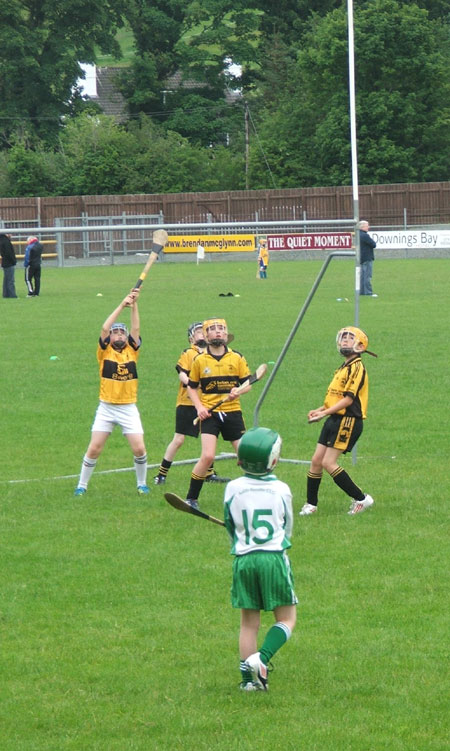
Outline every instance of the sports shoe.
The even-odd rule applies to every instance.
[[[154,484],[157,485],[164,485],[166,482],[166,476],[160,475],[158,475],[154,477]]]
[[[374,500],[370,495],[366,494],[364,499],[362,501],[354,500],[351,505],[350,509],[348,513],[349,515],[353,515],[364,512],[365,510],[369,508],[374,504]]]
[[[138,494],[142,495],[146,495],[150,493],[150,490],[148,486],[146,485],[141,485],[137,487],[137,490]]]
[[[75,489],[74,494],[74,496],[81,496],[85,494],[86,494],[86,488],[84,488],[79,486]]]
[[[315,506],[309,503],[305,503],[300,512],[299,513],[300,516],[309,515],[313,514],[313,513],[317,512],[317,506]]]
[[[239,686],[240,690],[245,691],[258,691],[263,690],[260,686],[255,683],[251,681],[242,681]]]
[[[186,503],[194,509],[199,510],[199,504],[197,500],[195,499],[186,499]]]
[[[221,477],[214,472],[210,475],[206,476],[205,481],[205,482],[218,483],[226,483],[230,482],[230,478]]]
[[[378,297],[378,294],[373,293],[372,292],[371,297],[376,298]]]
[[[252,672],[253,683],[258,687],[258,690],[268,691],[268,680],[267,678],[268,672],[267,666],[261,662],[259,651],[249,656],[245,661],[245,667]]]

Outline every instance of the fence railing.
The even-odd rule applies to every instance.
[[[43,244],[49,244],[55,246],[58,265],[63,266],[69,262],[80,260],[96,263],[111,263],[149,253],[151,249],[153,231],[157,228],[165,228],[171,238],[188,235],[196,237],[200,235],[208,237],[239,235],[251,239],[238,248],[243,251],[255,251],[258,236],[269,232],[276,233],[306,232],[313,230],[353,230],[355,222],[351,219],[271,221],[251,221],[240,224],[233,222],[198,222],[183,224],[161,223],[161,215],[156,217],[134,217],[138,222],[114,223],[114,217],[97,217],[90,223],[83,218],[83,224],[72,224],[78,218],[67,218],[63,221],[58,222],[56,227],[35,227],[33,231]],[[22,248],[26,242],[25,237],[30,234],[30,227],[10,226],[3,230],[11,235],[18,247]],[[229,243],[212,243],[214,252],[226,252]],[[196,240],[194,249],[189,248],[187,252],[196,252]],[[158,221],[147,221],[150,219],[158,219]],[[175,247],[171,252],[178,252]],[[123,217],[115,217],[120,221]]]

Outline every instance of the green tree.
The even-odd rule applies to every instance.
[[[140,192],[180,192],[221,190],[225,184],[229,189],[237,189],[243,186],[238,177],[242,172],[240,162],[231,156],[225,148],[205,148],[191,144],[187,139],[172,131],[166,132],[152,122],[149,118],[143,117],[130,124],[130,133],[136,145],[136,152],[133,162],[133,171],[128,171],[125,192],[135,193]]]
[[[60,128],[62,115],[69,113],[75,84],[82,73],[78,61],[94,63],[96,46],[107,52],[118,52],[115,34],[122,22],[123,0],[16,0],[9,0],[0,4],[0,99],[1,103],[0,140],[5,145],[10,145],[12,135],[18,131],[31,140],[37,136],[51,142]]]
[[[42,144],[36,149],[27,148],[23,142],[18,142],[9,150],[3,152],[5,160],[3,170],[3,183],[1,195],[14,197],[35,196],[45,196],[58,194],[64,174],[64,165],[60,154],[44,148]]]
[[[163,96],[165,78],[177,70],[179,62],[175,47],[181,33],[182,22],[184,17],[184,4],[177,0],[130,0],[126,5],[125,15],[133,35],[136,54],[130,66],[123,71],[121,77],[121,92],[127,101],[130,114],[156,114],[159,121],[164,115]]]
[[[85,114],[69,121],[61,136],[61,152],[64,156],[65,178],[62,192],[69,195],[88,194],[107,194],[124,193],[128,174],[134,170],[134,162],[137,149],[134,140],[123,126],[117,125],[112,117]]]
[[[430,20],[427,11],[415,5],[403,5],[393,0],[374,0],[355,12],[355,41],[359,178],[361,183],[397,182],[447,179],[450,159],[449,112],[449,72],[448,27],[443,22]],[[314,18],[286,87],[266,112],[261,124],[260,137],[279,186],[346,184],[350,182],[350,153],[347,38],[347,21],[345,9],[340,7],[323,18]],[[257,155],[252,151],[252,186],[262,188]]]

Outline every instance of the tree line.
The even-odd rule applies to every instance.
[[[204,191],[350,184],[351,180],[346,2],[331,0],[233,0],[169,0],[15,0],[0,6],[0,196],[10,196]],[[366,0],[355,7],[354,20],[359,177],[361,184],[449,180],[450,153],[450,17],[447,0]],[[80,63],[96,63],[100,52],[120,57],[116,33],[125,26],[132,37],[134,53],[130,64],[124,67],[118,81],[130,117],[121,125],[101,113],[93,102],[85,99],[76,83],[81,74]],[[196,87],[167,90],[167,79],[177,71]]]

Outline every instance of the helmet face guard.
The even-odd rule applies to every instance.
[[[271,429],[258,427],[248,430],[241,438],[238,448],[238,464],[244,469],[245,473],[257,477],[261,477],[271,473],[276,465],[280,455],[282,440],[279,434]]]
[[[203,331],[204,337],[207,343],[215,346],[226,345],[228,340],[228,331],[227,324],[225,319],[217,318],[213,318],[203,321]],[[223,331],[225,335],[223,339],[214,338],[214,333],[208,335],[208,330],[214,326],[217,330],[219,329]]]
[[[353,354],[361,354],[367,350],[368,342],[368,338],[364,331],[354,326],[348,326],[339,330],[336,337],[336,345],[340,354],[347,357]]]
[[[125,335],[126,340],[118,341],[110,344],[112,347],[118,351],[120,351],[125,348],[128,339],[129,333],[127,326],[123,323],[116,322],[111,326],[110,331],[110,335],[113,333],[121,333]]]
[[[197,321],[190,324],[187,331],[188,339],[190,342],[196,330],[200,328],[202,329],[203,327],[203,322],[201,321]]]

